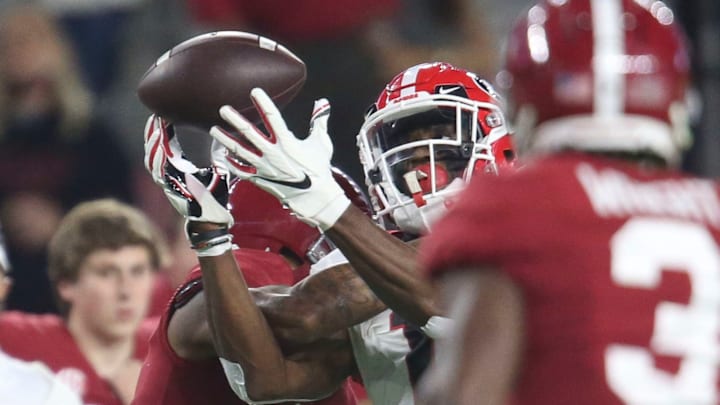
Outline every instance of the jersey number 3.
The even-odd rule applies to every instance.
[[[611,344],[605,352],[606,374],[609,385],[615,394],[628,404],[702,404],[717,403],[718,363],[720,352],[720,250],[708,229],[701,225],[689,222],[646,218],[629,220],[611,239],[611,269],[613,281],[620,286],[653,289],[660,283],[663,271],[685,271],[690,278],[691,292],[689,304],[685,305],[671,302],[660,302],[655,310],[654,328],[649,348],[623,344]],[[682,358],[679,370],[675,375],[655,368],[651,351],[655,353]]]

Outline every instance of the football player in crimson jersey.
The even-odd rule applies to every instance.
[[[662,1],[602,0],[541,0],[516,21],[507,48],[505,76],[518,136],[527,156],[523,169],[508,176],[475,178],[449,214],[439,222],[421,248],[427,273],[447,286],[444,295],[459,326],[456,333],[437,347],[437,359],[420,391],[428,404],[720,404],[718,355],[720,326],[720,203],[718,185],[677,171],[681,154],[688,141],[686,94],[688,87],[689,60],[683,36],[671,10]]]
[[[256,148],[250,147],[219,127],[211,128],[211,135],[229,150],[227,160],[234,174],[249,179],[278,198],[305,221],[322,229],[340,249],[353,267],[383,302],[392,308],[350,329],[355,359],[370,397],[374,404],[413,404],[413,386],[430,360],[431,339],[442,334],[448,322],[436,302],[432,286],[416,274],[416,251],[412,245],[389,234],[387,230],[403,232],[406,240],[413,240],[427,232],[430,225],[445,212],[452,198],[475,173],[496,172],[513,159],[509,136],[496,94],[488,84],[473,74],[445,63],[428,63],[411,67],[394,78],[381,94],[368,115],[358,138],[360,152],[374,204],[374,213],[385,225],[380,227],[353,207],[330,175],[331,144],[325,125],[330,114],[327,99],[316,102],[310,136],[301,141],[290,132],[273,103],[260,88],[250,93],[271,136],[266,136],[229,106],[221,108],[220,115]],[[250,389],[261,383],[252,363],[242,356],[248,352],[248,344],[232,346],[243,332],[238,328],[235,333],[216,337],[216,341],[226,341],[229,358],[237,359],[234,370],[226,365],[226,371],[239,387]],[[290,386],[304,380],[306,371],[298,369],[284,375]],[[239,302],[218,302],[218,313],[240,311]],[[229,294],[232,281],[226,279],[221,289],[217,294]],[[226,271],[223,277],[234,277]]]
[[[304,350],[301,343],[292,340],[295,330],[305,328],[301,316],[291,317],[314,303],[302,302],[303,297],[310,297],[314,300],[324,297],[331,303],[338,295],[327,291],[313,279],[297,286],[291,291],[290,286],[309,275],[310,263],[319,260],[329,252],[330,246],[318,231],[295,218],[274,198],[247,181],[234,181],[229,190],[229,203],[234,223],[230,230],[234,244],[240,248],[232,252],[248,286],[252,288],[253,298],[273,327],[273,332],[291,352],[296,354]],[[151,339],[147,357],[141,374],[133,404],[142,405],[217,403],[222,404],[244,404],[228,385],[210,334],[201,269],[197,267],[191,271],[186,280],[180,285],[161,318],[159,327]],[[340,367],[352,369],[351,352],[338,343],[337,339],[326,339],[329,349],[322,352],[326,360]],[[313,403],[327,405],[351,405],[356,403],[350,380],[330,397]],[[282,294],[287,298],[273,301],[272,296]],[[338,309],[339,305],[333,305],[332,312]]]
[[[171,203],[188,221],[189,239],[197,251],[202,270],[196,269],[176,294],[154,337],[134,403],[194,403],[208,398],[242,404],[229,387],[217,357],[223,358],[228,350],[212,340],[211,334],[232,331],[237,323],[249,326],[252,342],[261,348],[269,346],[269,351],[262,351],[253,361],[261,367],[265,358],[272,359],[288,355],[288,361],[313,370],[305,386],[291,388],[311,393],[322,404],[355,404],[355,394],[365,397],[362,387],[348,381],[356,369],[346,329],[382,311],[385,307],[347,265],[333,266],[334,254],[327,255],[329,245],[318,230],[298,220],[273,197],[246,181],[235,182],[230,189],[229,211],[225,203],[228,199],[227,176],[221,167],[198,169],[184,157],[171,126],[153,115],[148,121],[146,132],[146,164],[155,182],[162,186]],[[215,272],[232,272],[239,277],[228,279],[241,284],[227,289],[231,294],[223,297],[244,309],[224,318],[215,314],[219,276]],[[341,171],[333,170],[334,175],[350,198],[363,208],[361,191]],[[276,392],[289,391],[281,378],[259,366],[264,383]],[[252,396],[236,391],[239,397],[251,404],[264,397],[264,392],[254,392]],[[206,244],[198,240],[194,230],[207,228],[211,238]],[[245,249],[231,250],[228,225],[234,242]],[[305,279],[314,261],[312,268],[320,273]],[[199,378],[208,384],[189,384]],[[253,289],[248,295],[248,286],[267,286]],[[168,388],[158,392],[157,383]]]
[[[49,273],[55,289],[62,316],[28,314],[15,311],[7,311],[0,314],[0,346],[5,353],[26,361],[42,361],[65,383],[75,390],[86,404],[120,405],[129,403],[132,398],[151,330],[142,323],[150,300],[154,272],[160,267],[164,252],[164,242],[147,217],[134,208],[115,200],[103,199],[79,204],[64,217],[50,242],[49,251]]]

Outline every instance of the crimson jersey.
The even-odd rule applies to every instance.
[[[435,275],[447,269],[489,264],[509,275],[523,291],[527,332],[522,371],[514,393],[515,404],[704,404],[719,403],[718,370],[720,323],[720,208],[717,185],[709,181],[684,177],[676,173],[645,171],[618,161],[570,153],[537,161],[508,177],[476,177],[449,214],[435,228],[421,250],[426,270]]]
[[[161,318],[159,326],[151,338],[149,351],[142,370],[132,405],[149,405],[244,404],[234,393],[228,383],[218,358],[201,361],[183,359],[174,352],[168,341],[167,330],[170,319],[175,310],[183,305],[202,290],[202,276],[200,268],[196,266],[178,289]],[[293,271],[281,257],[275,254],[257,250],[239,249],[233,252],[248,286],[257,287],[268,285],[292,285],[294,281]],[[349,385],[345,384],[343,388],[327,399],[311,403],[321,405],[352,405],[356,402]]]
[[[99,376],[76,344],[63,319],[55,315],[38,315],[9,311],[0,314],[0,348],[13,357],[28,361],[39,360],[48,366],[57,376],[62,381],[76,391],[86,405],[122,405],[123,403],[109,382]],[[149,333],[148,328],[140,328],[136,336],[134,358],[142,361],[147,353]]]

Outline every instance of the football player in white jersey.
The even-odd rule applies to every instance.
[[[220,114],[259,150],[261,156],[218,127],[210,133],[229,150],[227,165],[234,174],[251,180],[277,197],[300,218],[324,231],[340,249],[376,295],[392,309],[351,327],[349,333],[355,361],[371,400],[377,404],[413,404],[413,386],[430,360],[432,338],[442,334],[447,322],[436,302],[433,289],[428,283],[415,275],[416,250],[404,240],[413,240],[426,233],[430,224],[446,210],[452,198],[474,173],[493,172],[512,162],[514,155],[499,103],[492,88],[473,74],[444,63],[433,63],[415,66],[400,74],[388,85],[372,108],[358,137],[360,152],[372,198],[374,213],[385,227],[380,227],[352,205],[330,174],[332,147],[326,128],[330,107],[325,99],[316,103],[309,137],[301,142],[290,132],[270,99],[258,88],[252,95],[270,133],[270,139],[230,107],[223,107]],[[206,285],[208,297],[212,294],[226,298],[209,303],[209,310],[217,319],[214,337],[233,388],[247,401],[272,401],[320,396],[323,389],[308,387],[317,383],[318,367],[333,367],[330,363],[317,364],[284,357],[272,338],[261,337],[242,322],[248,309],[237,298],[237,288],[243,284],[238,272],[220,271],[221,266],[231,265],[222,259],[230,245],[221,226],[209,225],[228,223],[214,181],[201,181],[189,172],[185,176],[187,190],[195,201],[195,213],[187,218],[203,223],[192,237],[198,250],[203,271],[213,274],[215,286]],[[261,386],[263,380],[275,381],[276,387]],[[155,131],[161,134],[164,124],[159,123]],[[336,284],[337,294],[348,293]],[[285,381],[284,387],[277,387],[277,381]],[[153,164],[157,167],[166,163],[160,160]],[[252,360],[264,358],[264,365]],[[252,357],[249,352],[265,354]],[[266,378],[270,374],[283,377]]]

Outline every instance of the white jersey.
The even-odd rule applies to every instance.
[[[369,397],[374,405],[414,405],[413,389],[422,372],[427,368],[432,351],[432,341],[416,327],[407,324],[389,309],[364,322],[349,329],[355,359]]]
[[[414,405],[413,389],[416,382],[429,363],[432,352],[432,341],[417,327],[407,323],[388,309],[368,320],[349,329],[355,360],[363,380],[363,384],[373,405]],[[327,256],[328,261],[322,260],[311,268],[311,274],[338,264],[347,263],[337,249]]]
[[[19,360],[9,356],[0,350],[0,403],[7,405],[82,405],[81,399],[72,390],[58,379],[46,366],[39,362],[28,362]]]

